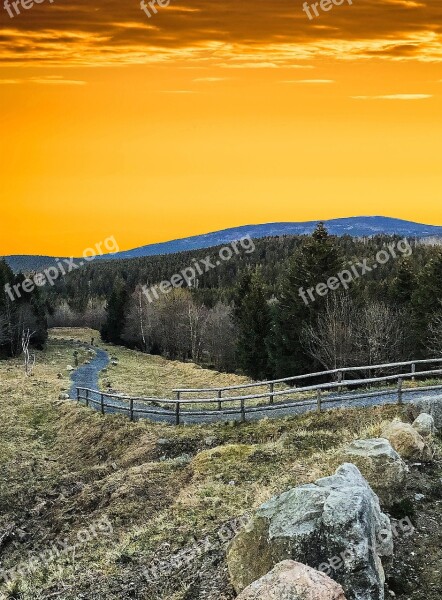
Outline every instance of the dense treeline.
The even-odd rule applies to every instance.
[[[145,293],[152,285],[167,281],[190,265],[207,257],[217,258],[219,248],[133,260],[97,262],[72,273],[50,290],[49,301],[53,308],[52,325],[102,323],[102,334],[106,340],[127,345],[171,358],[188,359],[224,370],[240,370],[255,378],[288,376],[321,368],[332,368],[353,364],[372,364],[439,354],[442,349],[442,251],[440,247],[388,236],[360,239],[330,236],[320,224],[312,236],[295,236],[254,240],[254,251],[234,254],[231,259],[174,288],[169,282],[157,297]]]
[[[22,340],[25,332],[29,332],[31,345],[38,348],[42,348],[47,338],[46,308],[37,288],[29,294],[20,289],[25,277],[20,274],[15,276],[4,260],[0,260],[0,357],[18,356],[22,351]]]

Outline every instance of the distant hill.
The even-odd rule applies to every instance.
[[[311,233],[319,221],[287,222],[252,225],[247,225],[215,232],[156,244],[152,244],[106,256],[100,257],[102,259],[126,259],[178,253],[183,251],[196,250],[227,244],[232,241],[248,235],[254,238],[293,235],[306,235]],[[405,237],[430,238],[442,238],[442,226],[427,225],[393,218],[378,216],[362,216],[328,220],[324,222],[330,233],[338,236],[349,235],[355,237],[370,237],[378,234],[397,235]],[[14,271],[26,271],[42,269],[55,263],[55,258],[46,256],[35,256],[19,255],[5,257],[8,263]]]
[[[56,264],[56,258],[47,256],[31,255],[15,255],[13,256],[6,256],[6,261],[12,270],[17,273],[21,271],[24,272],[37,271]]]

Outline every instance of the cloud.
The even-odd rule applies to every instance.
[[[86,85],[86,81],[78,80],[74,80],[66,79],[62,76],[52,75],[54,76],[36,77],[32,77],[29,81],[36,84],[45,85]]]
[[[160,90],[160,93],[171,94],[184,94],[182,95],[190,94],[194,94],[198,93],[198,92],[191,90]]]
[[[393,94],[389,95],[385,95],[363,96],[352,96],[351,98],[359,100],[419,100],[432,98],[434,96],[427,94]]]
[[[326,79],[306,79],[302,80],[291,80],[283,81],[280,83],[293,84],[328,84],[335,83],[335,81],[334,80]]]
[[[220,77],[205,77],[201,78],[195,79],[192,81],[197,82],[207,82],[209,83],[214,82],[212,83],[226,81],[230,78]]]
[[[440,0],[359,0],[357,5],[337,7],[327,15],[325,21],[312,26],[305,17],[301,5],[289,0],[278,0],[257,3],[251,0],[173,0],[169,6],[161,8],[149,19],[140,8],[139,2],[127,3],[120,0],[101,0],[99,4],[93,4],[88,0],[70,0],[69,3],[37,4],[10,21],[0,35],[0,63],[6,64],[78,66],[164,63],[171,61],[202,61],[217,57],[224,68],[249,69],[291,67],[322,57],[329,59],[350,60],[373,58],[389,61],[407,61],[442,62],[442,4]],[[240,61],[234,60],[238,53],[244,55]]]

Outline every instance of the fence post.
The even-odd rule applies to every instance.
[[[105,394],[101,393],[101,414],[103,415],[105,414],[104,399],[104,395]]]
[[[179,391],[177,391],[177,399],[179,402],[181,395],[180,397],[181,392]]]
[[[245,402],[244,399],[241,399],[241,421],[243,424],[246,420],[245,406]]]
[[[414,362],[412,365],[411,371],[413,375],[412,377],[412,381],[415,381],[416,379],[415,375],[416,373],[416,365]]]
[[[342,371],[338,371],[338,382],[339,384],[342,383],[343,377],[343,373]],[[342,390],[342,387],[340,384],[337,389],[339,394]]]
[[[321,391],[319,388],[317,391],[317,408],[318,412],[321,412],[322,409],[322,405],[321,401],[322,399],[321,395]]]
[[[134,402],[133,398],[130,398],[129,405],[130,403],[130,421],[133,422],[134,420]]]
[[[222,410],[222,403],[219,399],[218,401],[218,410]],[[218,390],[218,399],[222,398],[222,390]]]
[[[269,402],[271,405],[274,403],[274,398],[273,394],[274,390],[274,384],[273,382],[269,384],[270,391],[270,395]]]
[[[398,404],[401,405],[402,405],[403,401],[403,380],[402,378],[398,378]]]
[[[81,401],[80,400],[80,388],[77,387],[76,390],[77,388],[77,402]]]
[[[178,425],[180,424],[180,402],[176,402],[175,407],[175,424]]]
[[[86,389],[86,399],[85,397],[86,403],[86,407],[90,406],[89,405],[89,391],[90,390]]]

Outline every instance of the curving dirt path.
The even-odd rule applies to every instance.
[[[82,387],[97,390],[99,389],[99,376],[102,370],[108,366],[110,359],[107,352],[99,348],[84,344],[84,348],[92,350],[97,354],[91,360],[89,364],[83,364],[70,374],[72,383],[69,395],[71,399],[77,399],[77,394],[76,387]]]

